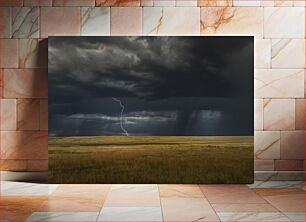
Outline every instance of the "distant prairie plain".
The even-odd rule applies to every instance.
[[[75,136],[71,137],[49,137],[49,183],[56,183],[163,183],[253,183],[253,174],[254,170],[253,155],[253,136]]]

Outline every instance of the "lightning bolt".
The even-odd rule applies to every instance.
[[[114,97],[112,97],[113,100],[119,103],[119,104],[121,108],[120,124],[122,130],[126,136],[129,136],[128,132],[127,132],[123,126],[123,116],[124,108],[125,108],[121,101],[121,100],[118,99]]]

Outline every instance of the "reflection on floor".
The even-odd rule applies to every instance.
[[[1,181],[0,221],[126,221],[130,222],[143,221],[167,221],[175,222],[182,221],[186,222],[197,221],[250,221],[305,221],[305,188],[303,182],[257,182],[251,185],[158,185],[154,184],[142,185],[102,185],[98,184],[92,185],[58,185],[38,184]]]

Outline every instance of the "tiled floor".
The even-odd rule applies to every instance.
[[[251,222],[260,221],[305,221],[305,189],[303,183],[299,182],[257,182],[251,185],[158,185],[154,184],[142,185],[89,185],[85,184],[69,185],[56,185],[10,182],[1,182],[0,217],[0,221],[108,221],[126,221],[130,222],[145,221],[189,222],[196,221],[247,221]]]

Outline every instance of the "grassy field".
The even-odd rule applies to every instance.
[[[49,137],[49,182],[54,183],[253,183],[253,137],[233,136],[197,136],[179,137],[173,136],[159,137],[155,136],[151,137],[141,136],[93,136],[87,137]]]

